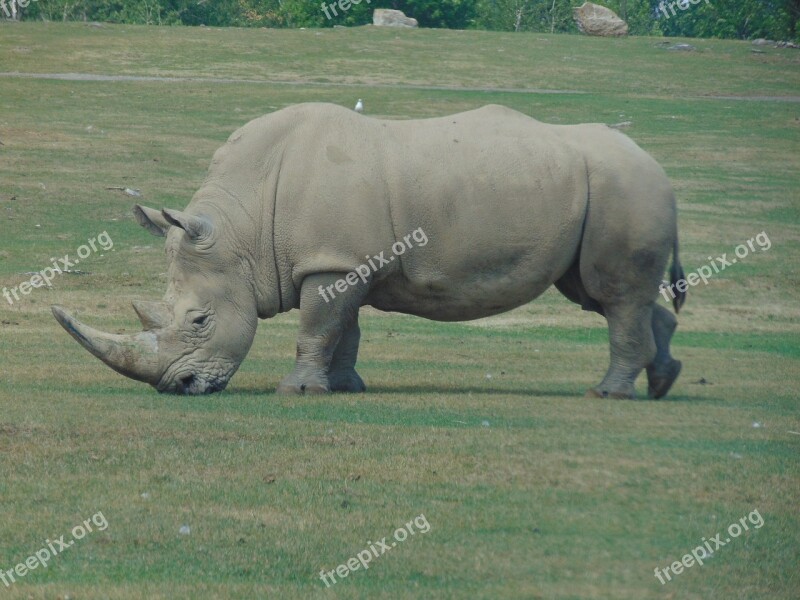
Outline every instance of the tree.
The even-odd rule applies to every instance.
[[[478,10],[479,14],[476,24],[478,28],[512,31],[564,32],[578,32],[572,20],[572,13],[573,3],[569,0],[482,0]]]
[[[657,15],[660,30],[667,36],[730,38],[739,39],[749,39],[761,37],[778,40],[797,39],[796,25],[800,0],[739,0],[735,2],[722,2],[705,0],[696,2],[689,0],[670,2],[653,0]]]
[[[259,26],[272,27],[329,27],[337,24],[350,26],[370,23],[374,8],[391,8],[400,10],[417,19],[421,27],[470,28],[508,31],[563,32],[578,33],[571,12],[584,0],[392,0],[360,0],[332,18],[325,17],[320,0],[5,0],[0,7],[0,18],[62,20],[86,20],[159,25]],[[597,0],[627,21],[631,35],[659,35],[692,37],[747,38],[762,37],[777,40],[799,40],[798,21],[800,17],[800,0]]]

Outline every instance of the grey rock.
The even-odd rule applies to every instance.
[[[416,19],[406,16],[402,11],[390,9],[375,9],[373,13],[373,25],[377,26],[414,28],[418,27],[418,23]]]
[[[586,35],[609,37],[626,36],[628,33],[628,24],[608,8],[589,2],[584,2],[584,4],[573,10],[573,17],[579,30]]]

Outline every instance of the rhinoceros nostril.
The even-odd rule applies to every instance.
[[[191,387],[195,380],[194,374],[191,374],[180,378],[181,388],[182,386],[182,392],[185,393],[189,391]]]

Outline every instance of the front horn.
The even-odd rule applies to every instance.
[[[147,331],[133,335],[118,335],[101,332],[79,322],[59,306],[51,306],[53,315],[65,330],[87,350],[117,372],[130,378],[155,386],[159,381],[163,373],[159,367],[158,354],[158,341],[155,333]]]

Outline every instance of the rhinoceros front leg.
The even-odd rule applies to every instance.
[[[334,392],[364,392],[366,387],[362,379],[355,370],[360,340],[360,329],[358,323],[358,315],[356,314],[354,321],[344,333],[333,355],[328,375],[330,388]]]
[[[297,355],[294,371],[282,380],[277,389],[277,393],[325,393],[333,391],[365,391],[364,383],[354,370],[360,336],[357,320],[359,307],[368,289],[361,284],[348,287],[344,292],[333,291],[334,298],[330,298],[330,292],[324,296],[318,291],[321,285],[324,291],[334,285],[336,281],[343,278],[344,273],[315,274],[305,278],[302,283],[300,305],[300,325],[297,344]]]

